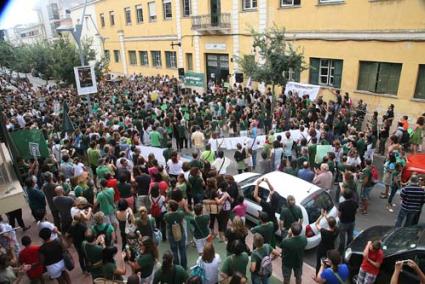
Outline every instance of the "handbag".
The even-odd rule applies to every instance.
[[[68,271],[72,271],[73,270],[75,266],[73,257],[72,256],[69,252],[68,250],[64,250],[63,253],[63,258],[65,266],[65,267]]]
[[[154,244],[158,246],[162,239],[162,233],[159,229],[154,227],[152,218],[149,218],[149,221],[152,232]]]

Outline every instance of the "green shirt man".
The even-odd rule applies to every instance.
[[[151,131],[149,135],[150,137],[151,142],[151,146],[156,147],[161,147],[161,141],[162,137],[160,133],[158,131],[154,130],[152,131]]]
[[[97,202],[99,205],[100,209],[105,215],[109,215],[114,213],[115,211],[114,198],[114,189],[112,188],[104,188],[102,191],[97,194]]]

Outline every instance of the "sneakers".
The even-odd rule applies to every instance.
[[[386,209],[391,213],[395,212],[394,211],[391,205],[390,204],[386,206]]]

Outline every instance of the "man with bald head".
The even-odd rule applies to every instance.
[[[74,199],[68,196],[64,196],[64,190],[62,186],[57,186],[55,189],[56,196],[54,197],[53,198],[53,203],[55,207],[59,212],[60,221],[61,225],[61,231],[64,235],[68,231],[71,225],[72,221],[71,212],[71,207],[72,209],[74,203]]]
[[[311,170],[309,166],[309,162],[308,161],[304,161],[303,164],[303,168],[298,170],[297,177],[306,181],[312,183],[313,180],[315,176],[315,173]]]

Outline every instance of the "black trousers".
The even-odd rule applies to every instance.
[[[24,222],[22,218],[22,209],[17,209],[15,210],[10,212],[6,214],[8,218],[9,224],[14,228],[16,224],[16,220],[17,222],[21,228],[25,228],[25,226]]]

